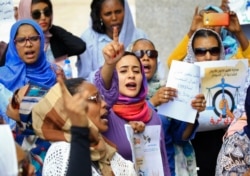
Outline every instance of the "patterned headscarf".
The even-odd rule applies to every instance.
[[[225,60],[225,53],[222,43],[221,38],[218,34],[218,33],[210,29],[202,28],[201,28],[197,30],[192,36],[189,41],[188,45],[187,54],[185,58],[184,57],[184,61],[189,63],[193,63],[197,61],[193,50],[192,45],[194,38],[195,37],[197,32],[202,30],[206,31],[210,31],[215,34],[218,38],[220,42],[221,47],[220,54],[220,60]]]
[[[47,62],[45,54],[43,49],[44,47],[44,37],[43,32],[40,27],[36,22],[32,20],[27,19],[18,21],[13,25],[11,29],[9,45],[7,50],[6,57],[6,62],[4,67],[0,67],[0,71],[1,75],[0,78],[0,82],[10,90],[13,91],[25,85],[29,82],[35,82],[42,85],[49,87],[53,86],[56,82],[56,76],[54,72],[51,67],[51,63]],[[41,39],[40,42],[40,52],[38,58],[36,62],[32,64],[27,64],[19,57],[14,40],[18,30],[20,26],[26,24],[27,24],[33,27],[37,32]]]
[[[63,141],[70,142],[71,138],[70,130],[71,126],[71,121],[64,109],[63,102],[60,85],[56,83],[56,85],[52,87],[42,100],[37,104],[34,107],[32,111],[33,127],[37,135],[41,138],[50,141]],[[90,147],[91,155],[91,161],[98,161],[101,171],[104,176],[109,176],[112,171],[110,165],[110,161],[116,151],[114,147],[107,143],[99,132],[98,128],[89,120],[89,127],[94,129],[90,131],[93,132],[96,137],[97,135],[99,140],[96,146]]]

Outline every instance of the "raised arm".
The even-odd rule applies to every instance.
[[[243,52],[242,53],[243,56],[239,55],[239,57],[237,52],[236,57],[237,58],[243,58],[241,57],[248,58],[250,61],[250,50],[249,41],[247,37],[243,31],[239,22],[239,20],[236,13],[231,11],[230,12],[230,8],[228,4],[229,2],[229,0],[222,0],[221,3],[221,8],[224,12],[228,12],[230,16],[229,18],[230,20],[229,26],[226,27],[226,29],[234,34],[238,41]]]
[[[249,45],[249,42],[241,27],[237,16],[235,12],[229,11],[230,18],[230,22],[228,27],[226,28],[235,35],[243,51],[247,49]]]
[[[182,40],[171,53],[168,58],[167,60],[167,64],[169,68],[170,68],[172,60],[177,60],[182,61],[185,57],[187,53],[187,50],[188,42],[190,38],[196,30],[202,27],[203,27],[203,20],[202,16],[199,12],[198,6],[197,8],[196,6],[192,21],[190,28],[188,32],[184,37]]]
[[[113,41],[106,45],[103,49],[103,54],[105,61],[103,66],[101,70],[101,76],[103,80],[105,88],[106,89],[108,90],[111,86],[111,84],[113,73],[115,69],[117,61],[123,56],[124,52],[124,45],[121,43],[119,43],[118,29],[114,27],[113,30]]]
[[[71,120],[72,125],[71,130],[71,136],[72,134],[71,143],[68,169],[66,176],[70,176],[81,175],[91,176],[92,174],[91,164],[90,151],[90,142],[89,138],[90,130],[88,127],[89,123],[88,124],[88,119],[86,113],[88,109],[87,108],[87,104],[84,99],[82,94],[78,93],[73,96],[70,95],[65,85],[61,76],[59,76],[58,81],[61,87],[61,90],[64,103],[64,108],[69,116]]]

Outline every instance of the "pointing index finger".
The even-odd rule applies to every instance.
[[[118,28],[117,27],[113,27],[113,41],[118,43],[119,41]]]

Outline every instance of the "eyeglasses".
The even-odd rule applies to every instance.
[[[34,10],[31,14],[33,19],[36,20],[40,19],[41,18],[41,14],[42,14],[46,17],[50,17],[52,13],[51,9],[48,7],[47,7],[42,10]]]
[[[220,53],[220,48],[218,47],[213,47],[208,49],[204,48],[194,48],[194,54],[199,57],[199,56],[203,56],[208,52],[213,56],[218,56]]]
[[[18,95],[19,89],[15,90],[15,91],[12,97],[11,101],[11,105],[13,109],[20,109],[20,104]]]
[[[157,58],[158,56],[158,51],[156,50],[136,50],[138,51],[134,51],[134,55],[135,53],[136,57],[141,58],[146,54],[149,58]]]
[[[98,93],[96,95],[88,97],[87,99],[91,101],[95,101],[97,103],[101,103],[102,100],[104,100],[104,96]]]
[[[38,36],[23,37],[17,38],[14,40],[15,43],[21,46],[25,46],[27,44],[27,40],[28,41],[33,44],[35,42],[39,41],[40,39],[40,35],[36,35]]]

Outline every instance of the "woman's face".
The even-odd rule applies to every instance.
[[[137,96],[141,88],[142,80],[143,78],[141,69],[140,62],[135,56],[129,55],[125,55],[127,56],[124,56],[118,61],[116,65],[116,69],[118,73],[119,85],[119,92],[123,95],[130,97],[134,97]]]
[[[95,86],[93,84],[85,82],[83,82],[81,86],[79,88],[80,91],[82,86],[82,90],[84,90],[84,96],[88,102],[88,109],[87,114],[88,118],[92,121],[99,130],[100,132],[104,132],[108,130],[107,116],[108,114],[107,105],[106,103]]]
[[[27,24],[20,26],[17,32],[17,34],[15,38],[15,43],[18,54],[24,63],[28,64],[32,64],[36,62],[40,53],[40,41],[41,43],[40,37],[36,30],[30,25],[25,25]]]
[[[210,61],[219,60],[220,58],[220,49],[219,44],[216,38],[212,36],[208,36],[210,37],[198,37],[194,39],[193,45],[193,49],[196,59],[198,62],[203,61]]]
[[[112,38],[113,31],[113,27],[117,27],[118,31],[119,32],[120,32],[123,24],[124,16],[124,8],[121,3],[120,0],[105,0],[102,5],[101,7],[100,16],[106,29],[106,34]]]
[[[51,25],[52,17],[52,9],[50,9],[48,5],[46,3],[40,2],[39,3],[33,4],[32,3],[31,10],[31,15],[33,19],[34,20],[39,24],[43,31],[44,32],[48,31]]]
[[[158,51],[156,51],[154,47],[149,41],[145,40],[141,40],[137,42],[136,43],[133,47],[132,53],[133,52],[139,57],[141,62],[144,67],[144,70],[147,80],[150,80],[154,75],[156,71],[157,67],[157,56],[153,54]],[[146,52],[148,53],[145,53]]]

